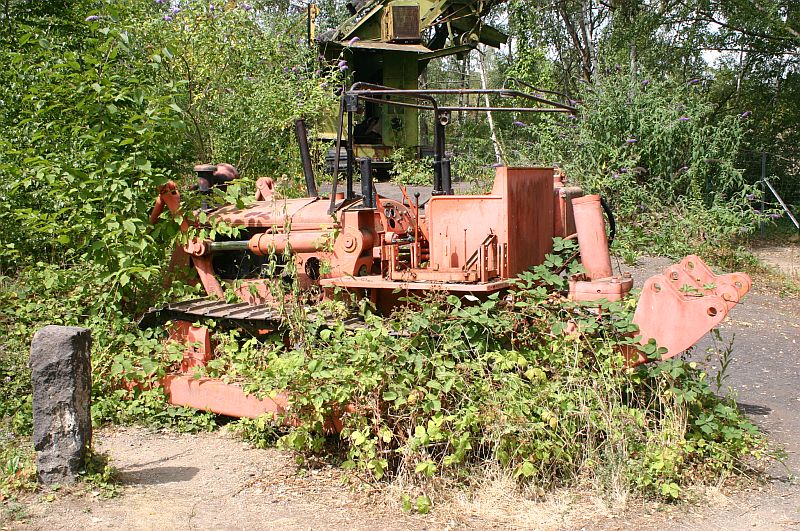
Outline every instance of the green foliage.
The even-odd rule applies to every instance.
[[[122,490],[119,477],[119,472],[109,464],[109,459],[106,455],[94,452],[90,452],[86,457],[86,463],[84,469],[80,475],[80,479],[93,488],[104,498],[113,498],[120,494]]]
[[[185,126],[184,131],[191,144],[192,159],[201,162],[228,161],[242,170],[267,175],[300,174],[299,154],[290,124],[300,116],[312,121],[332,105],[333,94],[325,88],[326,78],[316,60],[316,51],[305,44],[305,19],[286,16],[274,7],[265,6],[262,10],[248,10],[242,7],[226,8],[222,6],[211,9],[207,1],[182,1],[178,13],[165,2],[160,9],[169,20],[159,17],[146,17],[139,24],[137,30],[153,52],[152,59],[162,66],[155,74],[155,82],[164,87],[180,87],[174,105],[181,113]]]
[[[157,380],[177,365],[181,353],[163,346],[164,332],[139,332],[133,318],[158,300],[198,294],[197,286],[160,287],[167,256],[179,236],[177,219],[150,226],[147,219],[158,185],[181,178],[192,163],[229,160],[246,174],[221,200],[240,204],[255,176],[285,174],[289,184],[300,183],[299,158],[291,138],[291,121],[299,115],[314,120],[331,102],[325,85],[336,77],[313,66],[314,52],[301,43],[304,28],[269,2],[248,10],[245,4],[214,8],[203,2],[81,1],[69,3],[11,2],[1,18],[0,57],[5,67],[0,74],[0,201],[0,319],[0,416],[12,442],[31,431],[30,377],[26,360],[32,333],[45,323],[88,326],[93,334],[93,413],[95,422],[140,422],[190,431],[214,428],[214,416],[167,406]],[[556,255],[545,266],[523,276],[513,297],[465,300],[437,295],[413,302],[388,321],[362,310],[368,326],[358,330],[303,319],[302,304],[287,304],[292,349],[285,351],[282,338],[261,345],[231,332],[205,373],[237,381],[259,397],[288,390],[299,426],[281,434],[280,443],[301,452],[323,452],[333,419],[342,417],[346,467],[366,471],[377,479],[403,474],[425,481],[445,476],[463,479],[466,464],[494,462],[523,480],[545,486],[586,481],[629,484],[647,494],[675,499],[689,481],[717,478],[763,448],[761,437],[728,401],[715,398],[701,369],[677,360],[626,372],[619,347],[632,344],[629,303],[608,305],[600,315],[558,296],[564,280],[547,269],[565,265]],[[582,112],[573,120],[516,125],[497,119],[514,161],[559,162],[588,189],[610,196],[619,215],[623,251],[654,240],[651,250],[677,254],[696,246],[727,244],[756,220],[746,201],[748,191],[733,163],[744,132],[738,115],[718,120],[695,84],[633,81],[628,76],[612,74],[584,90]],[[484,156],[493,152],[484,124],[468,120],[454,150],[463,155],[453,173],[478,179],[491,170]],[[24,445],[4,444],[0,457],[3,493],[32,487],[32,453]],[[513,72],[532,82],[562,81],[563,69],[549,68],[541,47],[529,46]],[[257,444],[269,444],[280,435],[264,418],[239,422],[246,437]],[[397,179],[429,184],[429,170],[398,155]],[[89,481],[113,495],[113,469],[102,463],[87,471]],[[428,512],[431,498],[422,494],[403,500],[407,510]],[[184,193],[188,213],[199,198]],[[230,228],[214,226],[208,232],[230,233]]]
[[[744,130],[744,120],[737,116],[715,119],[714,110],[699,84],[666,82],[655,79],[636,78],[622,73],[600,78],[595,85],[586,89],[577,115],[556,119],[519,134],[530,139],[521,150],[512,153],[518,162],[560,164],[569,176],[588,192],[600,193],[609,200],[617,218],[619,248],[622,253],[635,253],[645,247],[649,253],[674,256],[736,245],[737,240],[755,229],[759,215],[749,204],[757,191],[746,183],[735,163]]]
[[[31,445],[18,440],[4,440],[0,445],[0,500],[5,500],[22,491],[33,491],[36,487],[36,472],[34,451]]]
[[[236,374],[250,382],[250,389],[262,397],[283,389],[290,394],[290,417],[301,421],[279,440],[286,447],[302,452],[322,453],[328,449],[327,436],[335,418],[343,419],[340,441],[347,452],[343,467],[362,470],[378,480],[403,474],[422,484],[437,476],[463,480],[469,464],[492,463],[512,472],[519,480],[545,487],[578,483],[625,486],[633,491],[664,498],[680,497],[683,485],[717,478],[741,465],[749,455],[761,456],[764,442],[758,431],[726,400],[716,398],[699,366],[679,360],[624,370],[624,349],[634,347],[631,302],[604,304],[600,314],[553,293],[563,282],[540,271],[522,274],[512,297],[490,296],[484,299],[437,295],[411,300],[388,321],[365,312],[366,327],[355,330],[309,322],[304,342],[288,352],[249,345],[247,359],[239,361]],[[258,424],[245,420],[249,440],[257,440]],[[426,505],[407,497],[405,508],[425,512]],[[263,422],[266,444],[275,439],[274,429]],[[563,259],[553,256],[550,265],[560,267]],[[656,346],[648,345],[643,350],[656,356]]]
[[[131,41],[124,31],[107,27],[94,31],[78,28],[85,50],[76,51],[65,35],[45,34],[36,28],[19,26],[13,47],[4,54],[18,75],[0,97],[17,107],[17,120],[4,124],[6,142],[0,148],[0,167],[5,175],[1,193],[8,208],[0,212],[0,223],[7,228],[0,237],[0,258],[4,267],[39,260],[67,264],[81,257],[103,265],[112,275],[107,279],[110,291],[124,288],[133,275],[147,280],[155,271],[134,257],[150,258],[161,249],[141,218],[151,204],[155,185],[165,182],[165,145],[169,145],[175,113],[169,106],[170,97],[154,94],[145,79],[123,68]]]
[[[433,181],[432,160],[428,158],[418,159],[415,154],[406,149],[396,149],[391,152],[389,159],[392,164],[390,175],[393,182],[403,185],[432,186]]]
[[[258,174],[299,174],[299,159],[289,147],[293,117],[315,118],[330,97],[323,87],[324,75],[309,70],[311,53],[297,37],[306,31],[277,7],[232,5],[213,10],[204,2],[159,3],[146,0],[128,2],[88,1],[35,5],[11,3],[0,40],[0,56],[7,67],[0,74],[0,171],[5,176],[0,185],[0,226],[0,301],[0,329],[5,337],[0,350],[0,415],[11,432],[25,435],[31,430],[30,379],[26,358],[33,332],[45,324],[81,325],[93,330],[94,408],[95,422],[145,422],[188,430],[213,428],[213,416],[165,406],[163,392],[152,383],[173,366],[179,354],[162,349],[163,335],[139,331],[133,319],[160,300],[197,295],[197,288],[176,282],[168,291],[161,287],[169,255],[179,237],[177,219],[150,226],[148,219],[159,186],[171,178],[183,184],[181,177],[193,163],[226,160],[240,164],[244,178],[212,201],[240,204]],[[182,189],[186,213],[198,206],[199,198]],[[231,233],[229,227],[215,226],[197,236]]]

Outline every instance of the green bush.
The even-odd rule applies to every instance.
[[[433,173],[432,169],[433,165],[432,159],[428,158],[417,159],[414,153],[407,149],[396,149],[390,154],[389,159],[392,164],[390,175],[392,181],[401,185],[432,186],[433,180]]]
[[[634,255],[645,250],[650,254],[683,255],[692,252],[711,252],[720,247],[733,246],[757,226],[758,214],[750,205],[756,190],[745,182],[735,162],[743,138],[745,118],[738,116],[717,116],[701,85],[694,80],[686,84],[656,78],[644,79],[622,71],[600,77],[592,86],[584,86],[576,115],[561,116],[518,129],[510,156],[515,163],[557,164],[563,167],[570,179],[583,187],[587,193],[600,193],[608,199],[619,221],[619,251]]]
[[[266,5],[251,11],[240,5],[214,11],[205,3],[86,1],[63,4],[11,3],[14,21],[0,37],[0,56],[9,67],[0,71],[0,173],[0,225],[0,334],[0,413],[10,441],[30,432],[30,377],[26,362],[31,336],[43,324],[85,325],[93,332],[93,412],[96,423],[137,421],[189,430],[213,428],[213,415],[166,406],[162,390],[152,385],[178,361],[182,353],[163,347],[164,332],[139,332],[134,318],[157,301],[197,295],[197,286],[161,287],[165,264],[178,235],[175,221],[150,226],[147,219],[158,184],[181,177],[191,163],[230,160],[249,172],[242,186],[229,186],[227,201],[239,201],[255,175],[300,174],[291,140],[291,120],[300,115],[312,119],[331,103],[321,78],[312,81],[310,51],[299,43],[291,22]],[[606,478],[631,484],[643,492],[674,498],[692,478],[716,477],[762,449],[763,439],[729,402],[714,398],[702,372],[680,360],[626,372],[618,346],[631,344],[630,304],[611,304],[599,315],[560,297],[561,279],[543,268],[523,276],[512,299],[463,300],[441,296],[415,301],[387,321],[363,311],[367,326],[357,331],[301,318],[289,321],[294,348],[286,352],[282,337],[262,344],[230,334],[220,345],[221,356],[207,367],[208,374],[242,382],[247,391],[262,395],[286,389],[301,425],[282,436],[282,443],[302,452],[323,450],[329,419],[343,415],[346,466],[368,471],[375,476],[460,477],[471,463],[494,462],[525,480],[546,486]],[[664,90],[638,87],[630,98],[622,81],[610,80],[605,94],[587,92],[585,109],[575,127],[542,124],[538,148],[525,156],[542,160],[560,158],[590,191],[601,190],[614,200],[631,240],[663,234],[665,252],[682,242],[726,240],[752,221],[728,155],[738,140],[737,122],[711,127],[704,121],[709,109],[697,98],[687,111]],[[30,457],[3,442],[4,487],[30,483]],[[684,238],[670,218],[646,218],[637,205],[652,206],[652,196],[685,214]],[[273,440],[276,431],[262,420],[242,422],[252,440]],[[417,510],[427,510],[429,498],[417,497]],[[568,146],[578,146],[572,158],[562,157]],[[560,258],[553,256],[547,266],[560,266]],[[572,321],[580,334],[564,328]],[[299,304],[286,314],[301,314]]]
[[[324,452],[332,419],[341,416],[345,425],[339,441],[347,455],[342,466],[367,471],[376,479],[405,475],[424,480],[447,477],[461,479],[474,464],[494,464],[512,472],[521,481],[547,487],[580,483],[628,488],[633,492],[670,498],[680,498],[684,485],[715,479],[742,466],[743,459],[761,455],[765,443],[756,428],[739,413],[732,401],[715,397],[705,374],[695,364],[677,360],[624,370],[623,348],[633,348],[632,301],[603,305],[601,314],[558,295],[564,281],[548,270],[561,265],[561,258],[553,256],[535,272],[522,274],[512,297],[491,296],[484,300],[434,294],[414,300],[388,320],[365,313],[366,327],[356,330],[311,321],[299,346],[287,353],[281,344],[241,343],[234,358],[207,373],[246,382],[245,388],[263,397],[282,389],[290,392],[290,415],[301,423],[280,438],[281,444],[300,452]],[[261,427],[267,444],[275,439],[275,428],[263,421],[244,421],[248,439],[256,441]],[[659,353],[653,344],[643,348],[650,356]]]
[[[176,4],[140,0],[129,2],[87,0],[68,3],[11,3],[0,36],[0,58],[7,67],[0,72],[0,173],[4,174],[0,187],[0,276],[0,377],[0,414],[5,428],[20,436],[31,432],[30,376],[26,361],[33,332],[45,324],[79,325],[93,330],[94,420],[178,425],[182,429],[205,429],[213,425],[212,416],[165,406],[163,392],[148,385],[170,368],[176,353],[164,353],[157,334],[139,332],[134,319],[159,301],[198,295],[195,287],[174,283],[170,290],[163,289],[163,277],[178,235],[178,224],[168,219],[153,227],[148,220],[159,186],[172,178],[184,185],[192,163],[229,160],[242,166],[242,184],[228,187],[226,202],[240,202],[257,175],[280,172],[299,177],[299,161],[288,148],[295,116],[315,117],[331,96],[305,66],[312,52],[297,38],[305,33],[293,20],[268,5],[250,9],[238,4],[211,10],[208,3],[196,1]],[[199,200],[183,188],[183,198],[188,212]],[[129,389],[130,381],[143,384]]]

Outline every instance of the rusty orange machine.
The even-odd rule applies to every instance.
[[[367,161],[362,161],[362,194],[355,195],[351,173],[344,193],[333,191],[329,198],[319,197],[311,179],[308,198],[283,199],[275,192],[272,180],[264,177],[257,182],[256,201],[246,207],[225,206],[207,211],[207,218],[238,228],[239,237],[202,241],[195,238],[178,250],[196,271],[208,298],[170,304],[147,313],[141,326],[154,326],[171,322],[172,339],[186,344],[181,370],[162,381],[171,403],[243,418],[285,412],[289,398],[280,394],[264,400],[244,393],[238,386],[213,379],[192,377],[193,368],[206,364],[215,356],[211,331],[200,323],[204,320],[254,330],[278,330],[282,327],[278,303],[269,288],[276,276],[265,272],[268,261],[292,262],[301,288],[316,288],[318,301],[343,292],[370,299],[379,312],[388,315],[408,294],[437,290],[480,298],[512,289],[513,278],[532,267],[543,263],[555,237],[577,239],[584,274],[569,278],[569,298],[579,301],[620,300],[633,288],[631,276],[613,274],[603,204],[598,195],[584,195],[580,188],[566,185],[559,171],[551,167],[523,168],[497,167],[491,193],[483,195],[456,195],[450,187],[448,170],[443,163],[435,172],[434,194],[424,205],[401,189],[402,197],[394,200],[374,193]],[[644,344],[653,339],[665,350],[664,359],[680,354],[721,322],[752,286],[750,278],[742,272],[716,276],[698,256],[689,256],[644,283],[634,319]],[[175,215],[180,212],[180,197],[176,186],[172,182],[161,189],[151,220],[155,222],[166,207]],[[197,166],[201,190],[232,178],[227,167]],[[630,357],[630,365],[646,361]],[[187,231],[190,224],[184,220],[181,229]]]

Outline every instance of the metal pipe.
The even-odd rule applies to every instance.
[[[325,245],[324,243],[329,235],[323,232],[313,231],[297,231],[289,234],[279,233],[281,234],[266,233],[256,234],[249,240],[248,245],[249,250],[254,254],[263,256],[273,254],[283,254],[289,249],[295,253],[307,253],[316,252]]]
[[[562,109],[562,111],[576,112],[578,110],[574,106],[568,105],[527,93],[516,90],[504,89],[396,89],[374,85],[375,88],[362,89],[356,89],[354,84],[350,92],[360,96],[369,93],[375,95],[400,95],[417,96],[437,94],[446,95],[499,95],[502,97],[519,97],[547,104]]]
[[[248,246],[249,242],[247,239],[242,241],[222,241],[218,242],[216,241],[210,242],[209,246],[209,250],[213,252],[227,251],[231,251],[248,250]]]
[[[328,215],[333,215],[335,211],[338,180],[339,167],[339,163],[343,124],[343,119],[345,103],[344,102],[344,89],[340,101],[339,117],[337,133],[336,150],[334,162],[334,166],[332,186],[328,211]]]
[[[431,195],[442,195],[446,193],[443,186],[442,162],[444,151],[444,137],[445,133],[444,128],[445,126],[441,124],[439,120],[435,118],[434,121],[434,189]]]
[[[295,121],[295,128],[300,154],[307,190],[308,197],[317,197],[318,194],[314,178],[306,127],[305,120],[301,118]]]
[[[421,110],[435,111],[438,109],[440,111],[460,111],[483,112],[491,111],[494,112],[520,112],[543,113],[563,113],[574,112],[570,109],[558,108],[542,108],[520,107],[482,107],[460,106],[442,106],[435,108],[431,106],[420,104],[390,100],[359,94],[359,98],[365,101],[402,107],[415,108]]]
[[[796,218],[793,215],[791,211],[783,200],[782,198],[769,181],[765,177],[764,182],[778,201],[779,203],[786,212],[793,223],[797,229],[800,229],[800,224]]]
[[[452,188],[451,181],[451,170],[450,159],[443,158],[441,162],[441,177],[444,194],[449,195],[453,195],[454,192]]]
[[[386,95],[404,95],[404,91],[400,89],[394,89],[380,85],[361,82],[357,82],[352,85],[349,92],[358,96],[362,97],[368,94],[377,91],[389,91],[392,93]],[[435,114],[438,114],[438,103],[434,97],[416,90],[413,94],[409,93],[405,93],[407,96],[429,101]],[[405,104],[392,100],[378,100],[382,103],[391,105],[410,106],[409,104]]]
[[[438,108],[442,111],[461,111],[484,112],[518,112],[541,113],[570,113],[574,110],[561,108],[538,108],[516,107],[473,107],[443,106]]]
[[[591,280],[595,280],[612,276],[612,269],[601,202],[599,195],[589,195],[572,199],[573,210],[582,264]]]
[[[354,197],[353,182],[353,175],[354,171],[353,164],[354,157],[353,146],[354,142],[353,133],[353,112],[348,109],[347,114],[347,129],[348,139],[346,153],[347,153],[346,174],[346,190],[345,199],[349,200]]]
[[[367,157],[359,159],[361,179],[361,185],[362,203],[365,208],[375,208],[375,203],[373,190],[372,171],[372,158]]]

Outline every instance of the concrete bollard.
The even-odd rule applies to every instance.
[[[38,482],[44,484],[70,484],[76,481],[78,473],[83,469],[85,458],[90,447],[92,431],[90,407],[91,399],[91,332],[86,328],[49,325],[41,329],[35,334],[31,344],[30,367],[32,371],[33,399],[33,439],[36,456]]]

